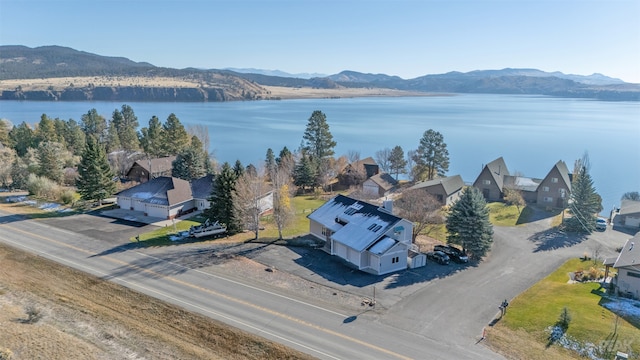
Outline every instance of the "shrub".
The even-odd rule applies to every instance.
[[[30,174],[27,181],[27,189],[29,193],[38,197],[53,200],[57,199],[60,192],[60,186],[56,183],[48,178],[42,177],[32,174]]]
[[[38,322],[44,315],[41,309],[35,305],[34,304],[30,304],[25,307],[25,312],[27,315],[27,320],[24,322],[31,324]]]
[[[0,348],[0,360],[10,360],[13,358],[13,354],[11,350],[9,349],[4,348]]]
[[[69,204],[73,204],[80,198],[78,194],[74,191],[69,189],[65,189],[67,190],[63,190],[60,194],[59,200],[64,204],[69,205]]]

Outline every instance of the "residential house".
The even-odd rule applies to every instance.
[[[213,189],[214,183],[214,175],[210,174],[201,178],[193,180],[191,183],[192,194],[193,198],[194,206],[197,210],[203,210],[208,208],[212,205],[209,200]]]
[[[617,258],[613,266],[617,271],[617,277],[615,281],[616,287],[619,294],[630,296],[637,299],[640,298],[640,232],[627,241]]]
[[[391,176],[390,174],[386,173],[379,173],[367,179],[363,184],[363,192],[366,194],[379,197],[382,197],[387,195],[398,186],[398,181]]]
[[[368,157],[364,159],[359,160],[347,165],[342,171],[343,174],[349,174],[353,172],[361,171],[364,168],[365,178],[368,178],[377,174],[380,172],[378,165],[372,157]]]
[[[385,208],[347,197],[342,195],[338,195],[327,202],[308,216],[310,223],[310,233],[324,242],[323,250],[342,259],[348,264],[362,271],[377,275],[385,274],[407,268],[412,240],[412,223],[394,215],[388,210],[390,206],[388,201]]]
[[[567,167],[564,161],[559,160],[552,168],[544,179],[542,180],[537,189],[537,197],[536,201],[539,205],[558,208],[564,208],[568,205],[569,196],[571,192],[571,178]]]
[[[408,189],[409,190],[421,189],[432,196],[444,206],[450,205],[459,199],[462,190],[464,186],[464,183],[460,175],[450,176],[451,177],[438,178],[431,180],[420,182],[417,183]]]
[[[167,219],[171,219],[194,210],[194,207],[191,187],[188,181],[172,177],[159,177],[122,191],[116,194],[117,203],[120,208],[143,212],[145,216]]]
[[[171,176],[173,167],[172,163],[176,158],[176,156],[171,156],[167,157],[150,159],[143,159],[136,161],[125,175],[128,180],[139,182],[145,182],[151,179],[163,176]]]
[[[504,195],[503,191],[504,177],[510,175],[504,160],[501,156],[484,166],[481,172],[473,184],[473,186],[479,189],[482,193],[486,201],[490,202],[495,201],[501,201]]]
[[[529,203],[536,203],[541,206],[560,208],[566,208],[571,191],[571,176],[564,161],[561,160],[557,162],[543,179],[523,177],[523,176],[510,175],[502,156],[483,167],[482,171],[474,183],[473,186],[481,190],[484,196],[487,201],[501,201],[504,197],[505,189],[510,189],[519,191],[522,195],[525,201]]]
[[[640,228],[640,201],[635,201],[626,199],[621,201],[621,206],[615,217],[615,223],[613,224],[619,225],[617,224],[630,228]]]

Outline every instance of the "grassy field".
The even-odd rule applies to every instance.
[[[548,359],[573,357],[578,358],[577,352],[568,352],[556,343],[550,343],[548,329],[557,322],[564,307],[566,307],[571,318],[566,334],[569,338],[574,340],[578,348],[587,349],[591,346],[594,352],[604,358],[613,358],[606,352],[616,350],[640,354],[640,332],[638,328],[639,320],[633,318],[623,319],[607,309],[602,305],[610,300],[597,283],[569,283],[569,273],[582,269],[586,271],[593,265],[592,261],[584,261],[580,259],[571,259],[551,274],[514,299],[508,307],[508,313],[489,330],[488,342],[493,349],[513,359]]]

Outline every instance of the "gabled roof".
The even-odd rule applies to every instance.
[[[631,266],[636,266],[640,265],[640,233],[628,240],[627,240],[614,265],[614,268],[617,268]]]
[[[375,205],[347,197],[342,195],[338,195],[327,202],[308,216],[308,218],[319,223],[333,231],[332,239],[360,252],[366,249],[384,236],[387,231],[402,219],[387,212],[381,209]]]
[[[213,188],[214,175],[209,174],[201,178],[193,180],[191,183],[193,198],[201,199],[205,199],[209,198],[212,192]]]
[[[379,173],[369,178],[367,181],[372,181],[381,188],[386,191],[391,189],[398,185],[398,181],[391,176],[390,174],[386,173]]]
[[[567,166],[565,162],[561,160],[559,160],[550,171],[545,178],[545,179],[550,175],[553,170],[553,169],[557,169],[562,179],[568,188],[569,191],[571,191],[571,181],[569,172]]]
[[[464,187],[464,183],[460,175],[450,176],[451,177],[437,178],[432,180],[420,182],[412,186],[407,190],[421,189],[439,185],[443,185],[442,186],[448,196],[460,190]]]
[[[178,178],[170,177],[159,177],[117,193],[120,196],[135,198],[147,203],[161,205],[170,206],[190,200],[192,196],[191,188],[189,182]]]
[[[492,177],[500,190],[502,190],[504,177],[510,175],[503,157],[499,157],[486,165],[483,169],[483,171],[486,169]]]
[[[640,201],[637,201],[625,199],[621,201],[621,205],[619,213],[619,215],[627,215],[640,214]]]
[[[150,167],[153,173],[157,173],[172,170],[172,161],[176,160],[176,156],[170,156],[168,157],[157,158],[151,159],[142,159],[135,162],[134,165],[137,165],[148,171],[149,171]]]

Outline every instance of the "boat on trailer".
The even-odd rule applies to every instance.
[[[192,237],[198,238],[210,236],[218,235],[222,234],[226,232],[226,227],[222,226],[217,220],[215,223],[210,223],[209,218],[203,224],[196,226],[192,226],[189,230],[189,236]]]

